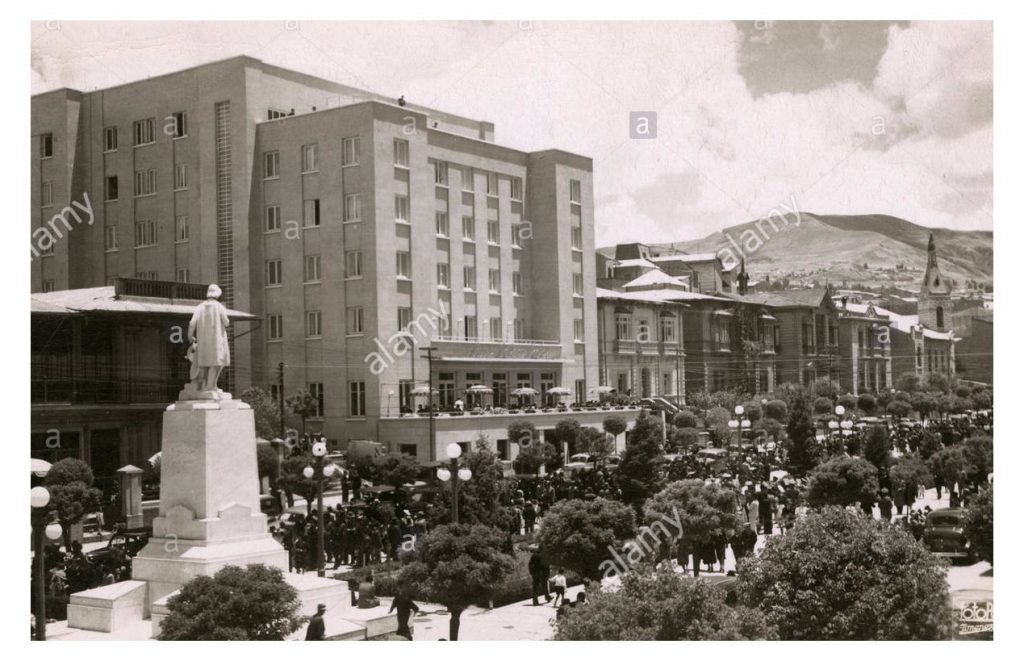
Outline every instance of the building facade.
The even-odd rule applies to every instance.
[[[254,313],[262,320],[256,331],[232,339],[235,362],[226,378],[231,390],[260,385],[279,398],[307,388],[319,403],[308,425],[342,447],[349,440],[366,439],[417,447],[417,456],[428,461],[447,443],[443,428],[431,444],[415,424],[381,426],[380,421],[419,408],[413,390],[433,383],[440,408],[451,408],[475,384],[493,390],[485,405],[502,408],[515,387],[568,387],[580,402],[597,383],[596,332],[592,164],[589,158],[557,150],[528,153],[497,145],[491,123],[451,115],[273,66],[246,56],[98,91],[57,90],[32,97],[33,292],[101,286],[119,277],[220,283],[226,305]]]

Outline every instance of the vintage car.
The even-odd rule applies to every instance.
[[[933,511],[927,517],[922,539],[926,546],[933,554],[954,559],[964,559],[971,563],[975,562],[975,555],[964,533],[966,510],[958,508],[954,509],[946,508]]]
[[[147,544],[150,534],[149,529],[127,531],[119,529],[112,536],[106,546],[90,551],[84,555],[91,561],[100,565],[111,561],[119,561],[132,558]]]

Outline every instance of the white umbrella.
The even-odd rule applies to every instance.
[[[511,393],[512,395],[517,396],[534,396],[538,393],[535,389],[528,387],[523,387],[515,389]]]
[[[410,391],[412,395],[417,396],[425,396],[429,394],[437,395],[439,390],[435,389],[431,390],[428,386],[422,386],[422,385],[414,388]]]
[[[467,389],[467,392],[472,393],[485,394],[489,394],[493,392],[492,388],[482,385],[478,384],[472,386]]]
[[[615,391],[615,388],[607,385],[597,386],[594,390],[600,394],[605,394],[610,393]]]
[[[570,390],[564,387],[559,386],[548,389],[547,392],[549,395],[560,396],[568,396],[572,394]]]

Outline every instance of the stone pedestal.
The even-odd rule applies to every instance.
[[[163,418],[161,469],[161,495],[159,515],[153,522],[153,536],[147,545],[133,560],[133,579],[148,583],[147,607],[179,588],[194,577],[213,574],[226,565],[264,564],[278,567],[287,572],[287,553],[267,531],[266,517],[259,509],[259,488],[253,413],[248,405],[228,397],[220,399],[180,401],[168,407]]]

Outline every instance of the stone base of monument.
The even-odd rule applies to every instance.
[[[71,595],[67,611],[69,627],[88,630],[112,633],[124,628],[144,618],[147,610],[147,584],[143,581],[129,580],[76,593]]]

